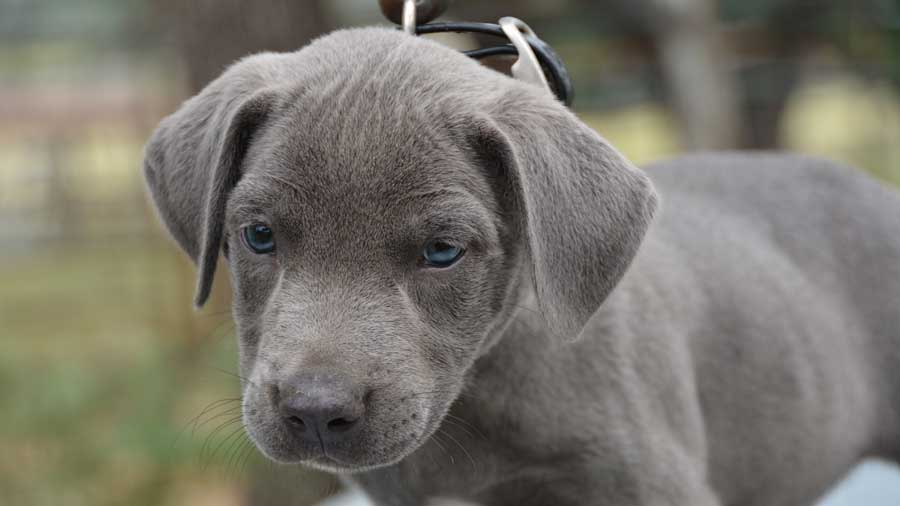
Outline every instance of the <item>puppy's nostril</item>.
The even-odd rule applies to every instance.
[[[296,428],[301,430],[301,431],[305,429],[305,423],[301,417],[297,416],[289,416],[285,419],[290,425]]]
[[[350,419],[341,417],[331,420],[327,423],[327,427],[329,431],[336,432],[344,432],[348,430],[354,426],[359,419]]]

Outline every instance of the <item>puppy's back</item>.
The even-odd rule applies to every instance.
[[[846,292],[847,303],[862,311],[873,333],[891,339],[891,344],[900,350],[900,192],[856,169],[820,158],[776,153],[710,153],[694,155],[656,163],[645,167],[662,195],[665,212],[659,216],[664,225],[681,229],[692,222],[685,215],[698,214],[713,222],[719,218],[736,220],[748,233],[757,234],[785,255],[823,287]],[[714,227],[680,231],[680,236],[702,235],[716,232]]]
[[[697,316],[698,326],[684,331],[691,338],[701,397],[720,400],[705,406],[714,481],[721,481],[724,495],[742,496],[741,485],[726,477],[743,469],[728,450],[736,430],[745,433],[736,439],[759,442],[770,464],[759,463],[758,469],[770,469],[773,476],[759,478],[777,480],[782,472],[791,474],[798,498],[811,494],[837,477],[863,455],[900,456],[900,355],[900,193],[859,170],[826,160],[795,155],[722,153],[693,155],[653,164],[646,168],[661,196],[661,211],[648,240],[651,253],[639,263],[647,265],[667,255],[679,259],[679,268],[689,271],[694,284],[679,286],[683,291],[696,290],[704,316]],[[803,474],[771,464],[786,449],[785,459],[809,459],[810,472]],[[755,454],[753,446],[741,450],[748,460]],[[720,402],[731,399],[757,399],[752,402]],[[740,420],[755,420],[750,426]],[[759,485],[749,480],[746,487]]]

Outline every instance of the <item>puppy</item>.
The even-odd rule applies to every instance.
[[[199,267],[197,306],[207,299],[220,251],[227,257],[234,288],[233,311],[239,333],[244,423],[261,452],[280,463],[299,463],[349,477],[382,506],[418,506],[438,498],[481,505],[766,506],[810,504],[864,456],[899,457],[900,446],[900,196],[857,171],[823,160],[776,154],[710,154],[685,157],[639,170],[544,90],[506,77],[436,43],[383,28],[338,31],[293,54],[257,54],[236,64],[160,124],[146,148],[145,173],[150,192],[170,233]]]

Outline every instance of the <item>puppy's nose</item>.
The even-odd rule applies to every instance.
[[[362,388],[349,379],[339,374],[331,373],[304,372],[293,377],[278,386],[278,408],[285,424],[296,435],[311,442],[315,442],[320,440],[324,443],[337,442],[348,437],[359,426],[365,411]]]

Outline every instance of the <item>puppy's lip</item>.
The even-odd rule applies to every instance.
[[[300,464],[326,472],[344,474],[352,474],[366,471],[392,464],[393,462],[380,463],[374,464],[361,464],[346,462],[336,457],[331,456],[326,453],[322,453],[313,457],[304,459],[299,462]]]
[[[298,456],[297,463],[320,470],[333,473],[350,474],[358,473],[393,465],[402,460],[419,448],[431,436],[421,437],[412,440],[396,443],[385,450],[393,456],[384,459],[375,461],[365,458],[359,460],[343,458],[329,451],[327,446],[321,447],[312,454]]]
[[[350,458],[342,458],[329,451],[327,445],[320,445],[314,448],[308,448],[304,450],[296,449],[284,449],[277,457],[269,456],[274,460],[286,464],[298,464],[326,472],[335,473],[352,474],[393,464],[400,460],[402,456],[389,461],[379,462],[371,462],[366,459],[357,460]],[[264,454],[270,454],[257,444]]]
[[[307,456],[301,460],[301,463],[308,466],[321,468],[332,471],[336,468],[340,468],[353,467],[332,456],[328,455],[327,451],[323,451],[311,456]]]
[[[316,449],[310,453],[305,453],[294,451],[279,454],[277,457],[270,457],[279,462],[285,464],[298,464],[328,472],[350,472],[358,466],[343,461],[327,454],[320,449]]]

